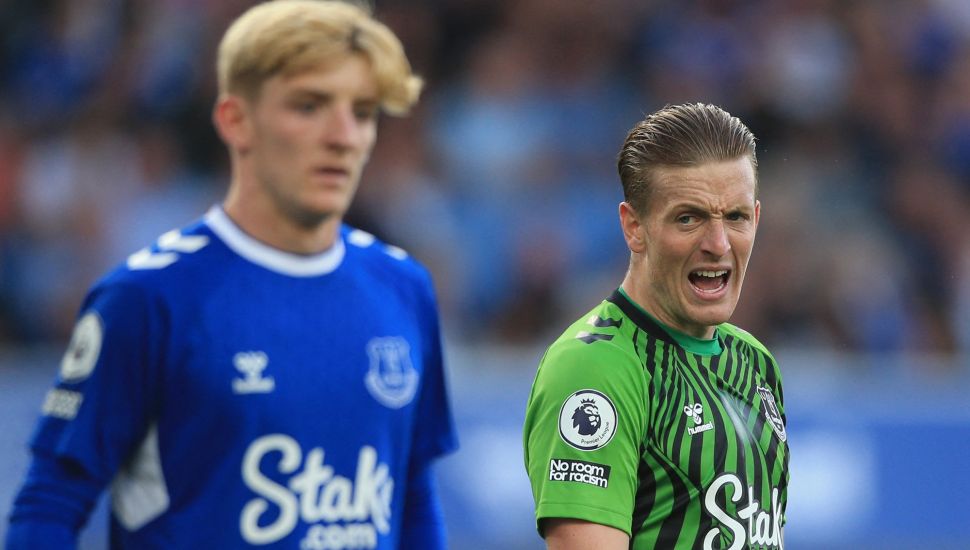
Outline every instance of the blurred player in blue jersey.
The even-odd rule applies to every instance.
[[[428,272],[401,250],[341,223],[375,140],[379,112],[404,115],[416,101],[421,88],[394,33],[358,7],[329,1],[281,0],[256,6],[235,21],[221,41],[218,63],[220,94],[212,118],[231,155],[232,177],[226,200],[189,227],[167,233],[96,284],[85,299],[55,386],[44,399],[41,419],[31,444],[33,460],[13,507],[6,546],[10,550],[72,547],[100,492],[110,488],[112,548],[221,549],[256,546],[303,549],[437,549],[446,546],[443,525],[433,482],[432,461],[457,446],[446,394],[437,309]]]

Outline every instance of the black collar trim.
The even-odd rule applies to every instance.
[[[651,336],[670,344],[677,345],[671,336],[660,326],[646,315],[635,305],[631,302],[617,289],[606,299],[615,305],[642,330]]]

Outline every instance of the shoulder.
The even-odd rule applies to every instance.
[[[731,347],[737,348],[748,347],[748,355],[755,359],[755,365],[762,371],[762,375],[770,382],[780,384],[781,376],[778,364],[774,356],[763,343],[747,331],[729,323],[725,323],[718,326],[718,330],[722,333],[725,341]],[[729,339],[734,341],[729,343]]]
[[[573,372],[592,377],[611,377],[621,373],[639,374],[643,371],[641,362],[627,329],[623,324],[630,323],[614,305],[604,301],[569,326],[548,348],[540,363],[540,375],[556,377]]]
[[[627,332],[632,330],[628,319],[615,312],[611,304],[602,303],[568,327],[549,347],[540,361],[527,404],[524,436],[528,441],[534,431],[559,434],[558,428],[563,422],[570,424],[576,420],[569,416],[589,403],[601,411],[616,416],[609,425],[622,426],[621,432],[637,440],[644,428],[650,378]],[[559,446],[560,440],[557,434],[553,439]],[[534,456],[546,456],[543,450]],[[529,442],[535,452],[535,442]]]
[[[382,280],[393,280],[399,283],[409,283],[421,285],[430,285],[430,274],[426,267],[410,255],[406,250],[395,245],[384,242],[369,232],[346,225],[341,228],[341,235],[346,245],[348,261],[366,270],[375,270],[382,274]]]
[[[750,347],[754,352],[769,358],[774,362],[774,358],[772,354],[765,345],[760,342],[755,336],[743,329],[729,323],[724,323],[718,326],[718,330],[726,337],[732,337]]]
[[[113,290],[131,293],[158,294],[168,288],[197,284],[201,281],[200,274],[208,273],[212,276],[214,267],[225,263],[214,257],[219,255],[213,245],[217,240],[203,223],[199,221],[180,229],[174,229],[161,235],[153,242],[131,254],[92,286],[93,292],[103,292]]]

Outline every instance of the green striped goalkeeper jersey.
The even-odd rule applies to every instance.
[[[788,480],[788,451],[781,379],[775,359],[752,335],[727,323],[717,326],[715,342],[687,341],[690,337],[667,331],[619,290],[566,330],[550,347],[541,360],[528,403],[524,429],[525,461],[535,499],[537,522],[541,532],[543,518],[574,518],[615,527],[630,534],[632,549],[781,549]]]

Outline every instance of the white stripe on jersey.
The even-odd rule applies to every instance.
[[[161,465],[158,444],[158,432],[156,424],[152,424],[141,446],[131,459],[116,475],[111,485],[112,505],[114,515],[121,525],[129,531],[135,531],[161,515],[169,508],[170,500]]]

